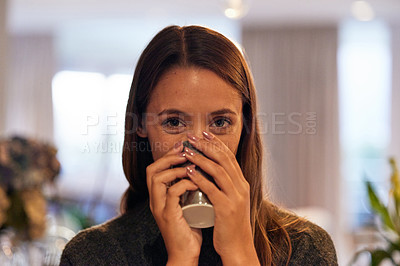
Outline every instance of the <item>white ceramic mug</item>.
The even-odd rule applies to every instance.
[[[182,206],[183,215],[189,225],[194,228],[206,228],[214,226],[214,210],[213,206],[205,193],[204,193],[199,189],[192,191],[186,191],[181,197],[180,202],[181,208]],[[183,142],[184,148],[187,147],[196,153],[205,155],[199,151],[192,146],[188,141]],[[212,178],[200,168],[196,166],[195,170],[200,173],[211,181],[214,182]],[[173,167],[185,167],[191,165],[191,162],[187,161],[186,163],[179,165]]]

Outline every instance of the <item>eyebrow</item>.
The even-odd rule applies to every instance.
[[[158,116],[160,116],[166,114],[176,114],[185,116],[189,116],[189,114],[180,110],[176,109],[165,109],[159,113]],[[230,114],[237,115],[237,113],[228,108],[222,108],[224,109],[217,110],[213,112],[210,113],[210,115],[215,115]]]

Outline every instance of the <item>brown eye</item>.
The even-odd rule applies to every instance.
[[[185,126],[186,126],[184,122],[181,119],[173,117],[174,118],[167,118],[166,120],[162,122],[162,126],[166,132],[173,134],[179,133],[184,130]]]
[[[170,119],[165,123],[168,124],[168,125],[173,127],[177,127],[179,126],[181,122],[177,119]]]
[[[231,123],[229,119],[225,118],[220,118],[216,120],[215,120],[212,125],[213,127],[220,128],[229,127],[227,126],[231,125]]]

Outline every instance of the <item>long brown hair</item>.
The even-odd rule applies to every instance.
[[[236,156],[244,176],[250,185],[251,222],[255,247],[260,261],[262,265],[273,265],[284,259],[287,263],[291,252],[290,239],[286,229],[288,222],[279,216],[271,203],[265,199],[263,190],[262,163],[263,150],[256,113],[256,91],[250,71],[243,55],[237,47],[224,36],[214,31],[200,26],[189,26],[185,27],[169,26],[160,31],[151,41],[142,53],[135,70],[126,111],[125,134],[123,154],[123,167],[129,186],[124,195],[121,202],[121,211],[124,212],[132,208],[138,203],[146,201],[149,197],[146,181],[146,167],[153,162],[150,145],[147,139],[139,137],[136,132],[142,121],[142,117],[146,110],[150,96],[160,77],[169,69],[176,66],[188,67],[193,66],[210,70],[237,89],[242,96],[243,112],[243,128]]]

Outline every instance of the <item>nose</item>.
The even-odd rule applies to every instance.
[[[200,121],[194,121],[192,126],[188,131],[187,129],[187,133],[195,136],[201,138],[202,134],[202,132],[206,130],[206,124],[204,120],[203,122],[201,118]]]

